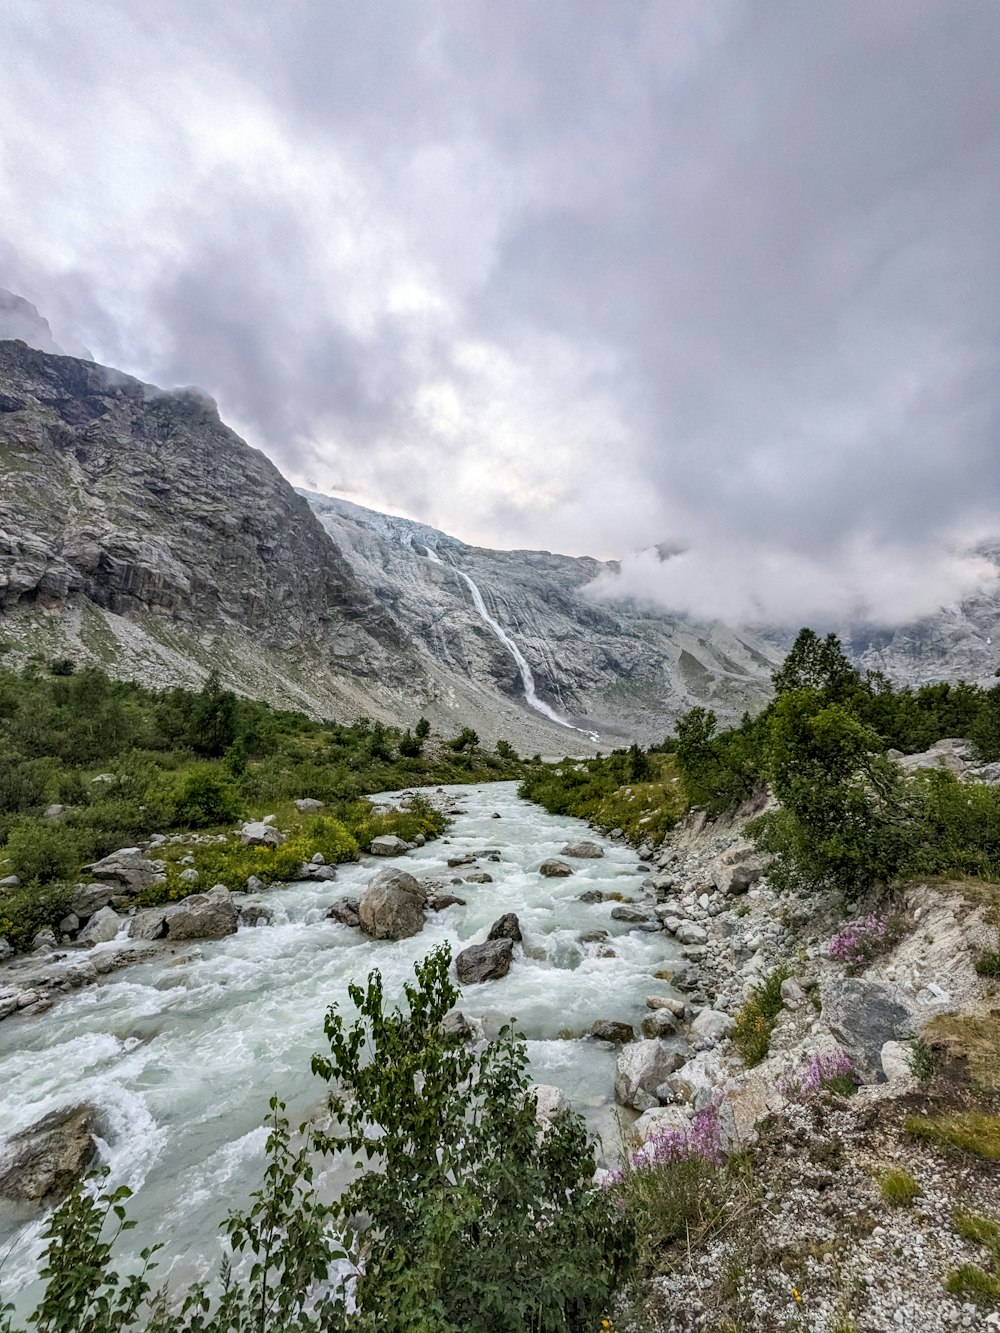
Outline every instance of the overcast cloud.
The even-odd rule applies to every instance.
[[[159,384],[199,384],[218,399],[223,416],[297,482],[429,522],[473,542],[623,557],[622,575],[605,586],[704,615],[782,621],[849,614],[905,620],[981,586],[990,572],[962,549],[1000,528],[1000,10],[996,0],[651,0],[366,0],[248,0],[226,7],[201,0],[76,0],[71,6],[7,0],[0,11],[0,282],[36,303],[60,341],[79,340],[99,358]],[[643,549],[664,541],[686,553],[664,562]]]

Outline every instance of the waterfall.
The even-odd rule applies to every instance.
[[[522,681],[525,699],[528,706],[558,725],[586,734],[592,741],[599,739],[596,734],[574,726],[559,714],[537,695],[533,674],[529,664],[516,643],[490,613],[479,588],[470,575],[456,566],[450,564],[445,567],[451,568],[468,586],[477,612],[511,654],[518,668]],[[426,544],[425,549],[430,560],[439,565],[445,565],[433,548]]]

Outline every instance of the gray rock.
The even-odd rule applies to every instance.
[[[423,930],[425,895],[423,888],[413,876],[402,870],[386,869],[377,874],[369,883],[360,900],[359,913],[361,930],[375,938],[396,940],[410,937]]]
[[[116,937],[123,924],[123,919],[109,905],[98,910],[90,919],[87,925],[80,934],[81,941],[89,944],[108,943]]]
[[[595,1020],[590,1029],[590,1034],[592,1038],[619,1044],[628,1043],[634,1041],[635,1035],[632,1025],[623,1021],[602,1018]]]
[[[445,894],[436,894],[428,900],[428,907],[434,911],[440,911],[454,905],[466,906],[466,900],[453,894],[443,893]]]
[[[821,990],[822,1015],[833,1034],[845,1048],[860,1072],[874,1081],[883,1081],[885,1077],[881,1063],[881,1051],[887,1042],[905,1040],[917,1035],[914,1013],[906,996],[898,987],[882,982],[860,978],[836,978],[825,983]]]
[[[172,941],[195,939],[218,939],[236,933],[238,925],[238,912],[231,893],[226,886],[214,886],[207,894],[195,894],[186,898],[171,911],[167,920],[167,938]]]
[[[119,884],[94,883],[92,884],[79,884],[74,887],[70,899],[70,910],[82,921],[88,920],[97,911],[109,905],[113,898],[122,897]]]
[[[487,937],[487,941],[502,939],[508,939],[513,942],[521,942],[523,938],[518,919],[515,913],[507,913],[495,921],[491,927]]]
[[[199,872],[194,867],[188,867],[178,875],[179,881],[186,884],[194,884],[199,882],[200,878]]]
[[[644,1111],[657,1104],[656,1090],[676,1068],[676,1052],[669,1044],[658,1039],[631,1042],[623,1046],[617,1058],[614,1088],[616,1100],[621,1104],[639,1111]]]
[[[457,1010],[453,1010],[442,1020],[441,1029],[444,1034],[464,1042],[470,1041],[474,1035],[472,1026],[462,1012]]]
[[[6,1156],[0,1163],[0,1197],[22,1203],[53,1204],[65,1197],[86,1172],[97,1150],[93,1134],[97,1113],[91,1105],[79,1105],[52,1113],[14,1136],[9,1142]]]
[[[539,867],[539,874],[545,877],[554,878],[559,878],[571,876],[573,872],[572,868],[564,862],[555,858],[551,858],[544,861]]]
[[[669,1037],[677,1032],[678,1021],[675,1015],[667,1009],[661,1008],[653,1011],[643,1019],[641,1026],[643,1037],[651,1039]]]
[[[0,879],[0,891],[13,891],[21,887],[21,880],[17,875],[11,874]]]
[[[70,913],[59,922],[58,930],[60,935],[74,935],[79,931],[81,923],[78,917],[74,913]]]
[[[787,978],[781,983],[780,996],[785,1006],[791,1010],[796,1010],[805,1002],[806,996],[804,991],[798,981],[793,978]]]
[[[167,921],[168,909],[164,907],[155,907],[139,910],[131,919],[128,932],[130,938],[152,941],[164,938],[167,933]]]
[[[475,871],[465,876],[465,882],[469,883],[482,884],[490,883],[494,882],[492,875],[484,871]]]
[[[286,839],[284,834],[270,823],[263,821],[245,821],[240,829],[238,836],[242,846],[276,847],[282,844]]]
[[[509,971],[513,954],[513,942],[508,938],[501,938],[470,946],[460,952],[457,956],[455,962],[459,981],[464,984],[474,984],[501,978]]]
[[[571,1109],[571,1105],[564,1091],[554,1085],[533,1084],[527,1089],[526,1098],[534,1099],[536,1108],[536,1119],[543,1128],[551,1124],[555,1118]]]
[[[57,946],[57,941],[54,933],[51,929],[47,928],[38,932],[34,937],[32,941],[32,953],[51,952]]]
[[[300,813],[309,814],[317,813],[325,808],[325,802],[312,798],[298,798],[293,802]]]
[[[50,820],[57,819],[64,811],[65,807],[62,804],[54,803],[46,807],[43,817]]]
[[[13,956],[14,950],[7,939],[0,937],[0,964]]]
[[[597,842],[583,840],[566,844],[561,850],[560,855],[584,859],[598,859],[604,856],[603,848]]]
[[[470,852],[456,856],[447,859],[447,864],[449,868],[458,868],[476,864],[477,858],[475,854]]]
[[[258,893],[265,892],[268,888],[267,884],[256,876],[252,875],[247,878],[246,885],[246,891],[249,893]]]
[[[359,910],[361,901],[359,897],[343,897],[333,904],[326,914],[327,918],[350,927],[360,927],[360,917]]]
[[[716,1043],[726,1038],[731,1032],[734,1026],[734,1020],[724,1013],[710,1008],[706,1008],[701,1010],[690,1025],[691,1037]]]
[[[93,880],[110,882],[119,886],[118,893],[137,894],[157,883],[162,881],[162,868],[144,855],[140,848],[122,848],[83,870],[90,874]]]
[[[647,997],[645,1001],[646,1007],[652,1010],[666,1009],[676,1017],[683,1018],[687,1009],[683,1000],[670,996],[653,995]]]
[[[914,1077],[911,1064],[913,1053],[913,1042],[888,1041],[882,1046],[880,1054],[880,1065],[886,1081],[891,1083],[908,1081]]]
[[[601,890],[595,889],[590,889],[579,895],[578,901],[588,904],[592,904],[599,903],[604,901],[604,894]]]
[[[652,911],[646,908],[625,904],[618,904],[612,909],[611,914],[612,919],[632,924],[649,923],[654,919]]]
[[[268,905],[257,902],[249,902],[240,906],[238,910],[238,925],[254,928],[270,925],[273,920],[273,909]]]
[[[700,926],[693,922],[684,921],[680,923],[674,932],[677,939],[682,945],[699,946],[707,943],[708,936],[706,931]]]
[[[385,834],[372,839],[369,849],[372,855],[390,857],[403,855],[410,850],[409,844],[395,835]]]

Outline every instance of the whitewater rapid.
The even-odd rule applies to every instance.
[[[104,1129],[99,1153],[113,1184],[124,1183],[136,1191],[130,1210],[139,1223],[128,1245],[165,1244],[156,1278],[177,1284],[216,1274],[219,1260],[218,1225],[229,1208],[243,1205],[259,1179],[266,1133],[262,1125],[272,1091],[285,1099],[293,1126],[322,1110],[325,1086],[309,1073],[310,1056],[323,1045],[322,1022],[328,1004],[347,1003],[346,985],[379,967],[389,996],[396,999],[416,960],[446,939],[454,951],[484,937],[491,923],[504,912],[517,912],[525,938],[506,979],[466,988],[458,1005],[491,1033],[513,1015],[527,1037],[533,1078],[561,1086],[615,1156],[618,1133],[613,1105],[614,1050],[582,1037],[599,1016],[641,1023],[646,994],[667,989],[653,974],[678,956],[669,936],[635,931],[610,918],[614,902],[583,904],[578,895],[593,887],[639,899],[643,877],[633,850],[602,840],[604,859],[575,860],[572,878],[545,879],[536,868],[569,840],[596,837],[579,820],[553,816],[517,797],[515,783],[448,788],[462,810],[448,836],[390,863],[447,882],[464,872],[447,868],[446,858],[497,847],[502,860],[480,862],[495,882],[448,887],[468,902],[430,916],[421,935],[398,942],[376,941],[324,918],[337,897],[360,893],[382,861],[341,867],[336,884],[294,884],[267,894],[275,924],[239,932],[222,941],[181,946],[62,999],[49,1013],[0,1024],[0,1135],[7,1137],[58,1108],[89,1101],[100,1109]],[[25,1310],[35,1303],[39,1224],[0,1201],[0,1290]],[[580,942],[581,933],[607,929],[616,957],[600,957],[598,944]],[[337,1188],[337,1166],[327,1170],[325,1186]]]
[[[424,549],[432,562],[453,570],[468,586],[477,612],[511,654],[519,670],[526,702],[528,706],[558,725],[585,735],[595,742],[599,739],[597,734],[575,726],[557,712],[537,695],[533,673],[529,664],[517,644],[489,612],[479,587],[468,573],[454,565],[443,562],[433,547],[426,545]]]

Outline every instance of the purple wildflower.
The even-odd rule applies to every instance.
[[[889,933],[889,922],[885,916],[870,914],[868,916],[851,921],[832,937],[827,947],[827,957],[854,967],[871,960],[886,946]]]
[[[655,1131],[641,1148],[629,1155],[629,1165],[636,1170],[695,1159],[715,1165],[722,1165],[721,1130],[717,1108],[713,1105],[696,1114],[685,1128],[666,1128]]]
[[[781,1091],[787,1098],[810,1098],[821,1092],[830,1091],[838,1080],[850,1079],[855,1085],[860,1083],[849,1055],[838,1049],[826,1055],[814,1052],[804,1073],[800,1079],[788,1076],[781,1081]]]

